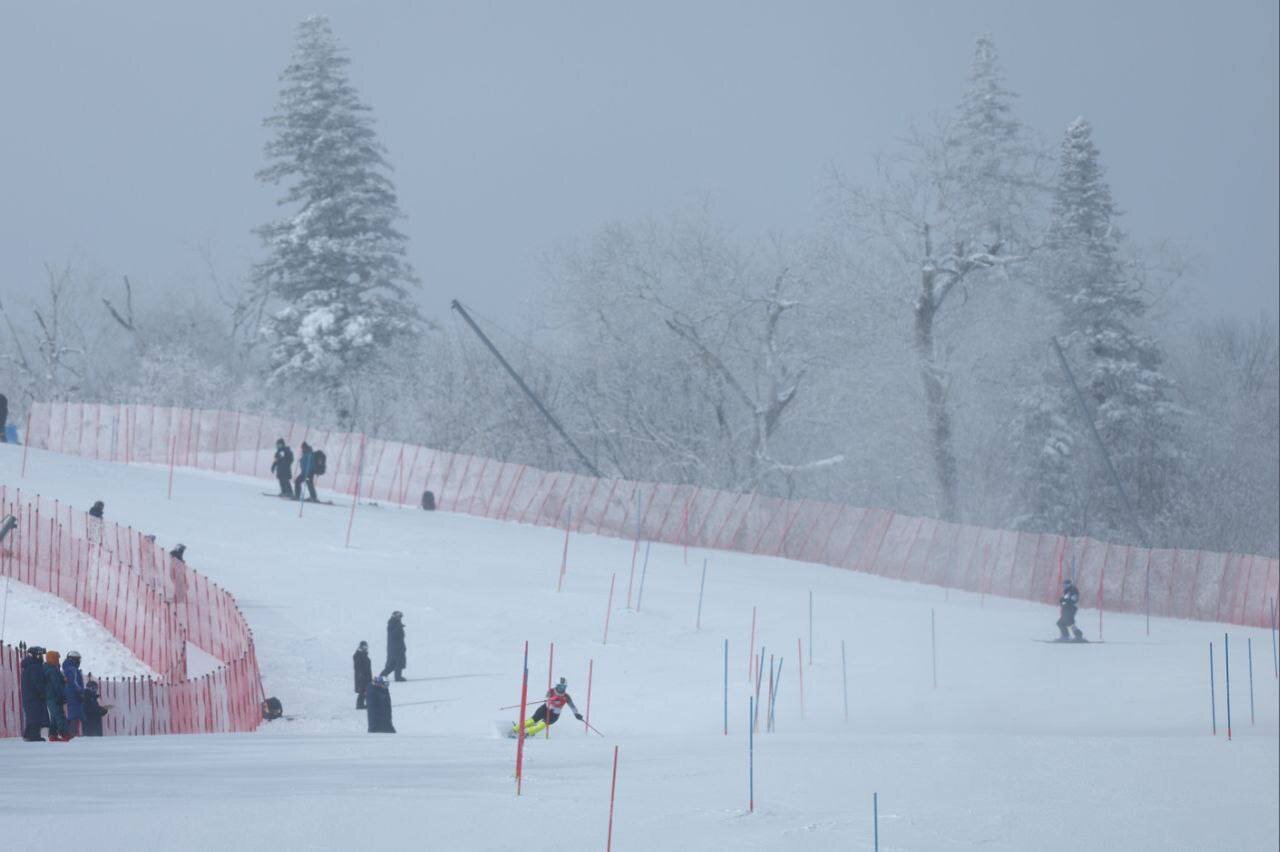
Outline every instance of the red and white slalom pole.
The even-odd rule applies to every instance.
[[[607,638],[611,614],[614,591],[616,583],[616,572],[614,572],[611,578],[611,582],[606,613],[602,643],[607,645]]]
[[[615,807],[616,793],[616,786],[619,748],[615,744],[611,787],[608,827],[607,844],[606,848],[607,852],[611,852],[612,834]]]

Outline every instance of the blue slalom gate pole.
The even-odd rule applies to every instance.
[[[695,629],[700,631],[700,619],[703,603],[703,599],[705,587],[705,583],[707,568],[707,559],[704,557],[700,586],[696,624]]]
[[[749,750],[749,812],[754,812],[754,718],[756,714],[756,706],[753,698],[749,696],[748,742]]]
[[[808,663],[811,667],[813,663],[813,646],[814,642],[813,619],[813,593],[810,589],[809,594],[809,658]]]
[[[1224,633],[1224,660],[1226,695],[1227,727],[1227,735],[1229,742],[1232,736],[1231,717],[1230,682],[1229,653],[1229,636]]]
[[[642,569],[642,573],[637,600],[636,611],[640,613],[645,582],[645,578],[647,571],[647,564],[649,560],[651,542],[647,541]]]
[[[758,664],[756,669],[757,677],[755,691],[755,716],[753,719],[753,729],[758,723],[758,718],[760,707],[760,693],[762,682],[762,674],[764,658],[765,646],[762,645]]]
[[[724,641],[724,735],[728,735],[728,699],[727,695],[728,691],[727,685],[728,677],[728,651],[729,643],[727,637]]]
[[[873,793],[873,840],[875,852],[878,852],[879,847],[878,842],[878,793]]]
[[[1213,734],[1216,736],[1216,707],[1214,667],[1213,642],[1209,642],[1209,666],[1210,682],[1211,704],[1211,717]]]
[[[1271,624],[1273,659],[1273,670],[1276,677],[1280,678],[1280,652],[1278,652],[1277,631],[1277,603],[1274,597],[1271,603]]]
[[[1251,637],[1247,637],[1247,649],[1248,663],[1249,685],[1250,708],[1251,726],[1256,724],[1254,701],[1253,672],[1251,644]]]
[[[847,676],[847,669],[845,645],[845,640],[841,639],[842,674],[844,709],[844,720],[847,724],[848,718]]]
[[[780,658],[778,662],[777,673],[774,682],[774,687],[770,698],[769,719],[769,730],[772,732],[775,728],[775,717],[776,699],[780,685],[780,680],[782,668],[782,659]]]

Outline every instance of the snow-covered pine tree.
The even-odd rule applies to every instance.
[[[276,111],[263,123],[275,133],[264,149],[270,164],[258,173],[259,180],[288,187],[279,203],[292,213],[257,229],[269,255],[253,269],[257,295],[269,309],[263,331],[269,346],[269,379],[278,386],[301,387],[328,395],[341,409],[347,407],[350,388],[362,370],[377,362],[399,336],[415,332],[419,319],[407,289],[419,283],[406,257],[407,238],[393,225],[401,216],[383,146],[377,141],[372,115],[346,76],[348,61],[324,17],[309,17],[298,26],[296,48],[283,74]]]
[[[1178,490],[1184,476],[1180,431],[1182,411],[1173,400],[1173,384],[1161,369],[1163,356],[1155,340],[1138,332],[1147,309],[1132,262],[1123,253],[1123,235],[1089,122],[1079,117],[1066,129],[1043,264],[1049,297],[1061,315],[1061,338],[1095,422],[1140,521],[1154,533],[1169,527],[1176,517]],[[1121,499],[1109,481],[1097,452],[1086,446],[1087,433],[1066,380],[1049,368],[1046,372],[1050,393],[1037,389],[1025,408],[1026,443],[1036,454],[1029,471],[1030,514],[1023,526],[1077,533],[1093,522],[1092,533],[1133,538]]]

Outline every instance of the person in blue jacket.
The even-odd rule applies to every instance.
[[[318,502],[314,484],[314,454],[311,446],[304,441],[301,445],[301,453],[299,459],[299,472],[294,481],[294,491],[297,499],[302,499],[302,485],[305,481],[309,494],[306,499],[310,502]]]
[[[66,699],[65,710],[69,734],[76,735],[81,733],[85,718],[82,700],[84,689],[83,677],[80,668],[81,658],[79,652],[73,650],[69,652],[66,659],[62,664],[62,672],[65,680],[64,695]]]
[[[99,702],[99,686],[96,680],[90,675],[85,684],[82,699],[84,716],[82,736],[99,737],[103,736],[103,718],[109,710],[109,706],[102,706]]]
[[[43,669],[45,701],[49,720],[49,741],[58,742],[69,741],[68,726],[63,707],[66,701],[65,692],[66,681],[60,667],[60,655],[57,651],[49,650],[45,652],[45,662]]]
[[[43,648],[39,646],[32,646],[26,649],[26,654],[21,663],[21,692],[24,724],[23,739],[30,742],[45,741],[41,734],[41,729],[49,726],[49,718],[45,700]]]

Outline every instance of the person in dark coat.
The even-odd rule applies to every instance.
[[[23,739],[27,741],[46,741],[41,735],[41,729],[49,726],[48,711],[45,700],[43,647],[35,646],[27,648],[26,654],[21,663],[21,693],[24,724]]]
[[[299,474],[293,479],[294,496],[302,500],[302,484],[306,484],[309,494],[306,499],[310,502],[318,502],[314,484],[314,464],[313,451],[308,443],[304,442],[301,445],[301,454],[299,460]]]
[[[361,641],[353,656],[354,672],[354,688],[357,695],[356,709],[366,709],[366,693],[372,680],[371,661],[369,657],[367,642]]]
[[[384,677],[393,672],[395,681],[402,683],[405,679],[402,674],[407,665],[407,657],[404,627],[402,620],[403,614],[399,611],[394,611],[387,624],[387,652],[386,663],[380,675]]]
[[[0,394],[0,442],[7,442],[7,428],[8,402],[7,398],[4,394]]]
[[[99,683],[90,675],[85,684],[82,699],[84,718],[82,736],[99,737],[103,736],[103,718],[107,713],[110,707],[99,704]]]
[[[83,677],[80,669],[81,659],[80,654],[74,650],[69,652],[66,659],[62,664],[62,672],[66,683],[64,688],[65,706],[65,713],[68,725],[68,732],[73,735],[80,734],[85,716],[83,709],[82,698],[84,687]]]
[[[88,513],[89,516],[101,520],[104,518],[105,505],[103,501],[99,500],[94,502]]]
[[[178,561],[185,563],[185,544],[178,543],[169,553],[169,556]]]
[[[45,701],[49,720],[49,741],[61,742],[70,741],[67,722],[63,707],[66,701],[65,692],[66,680],[60,668],[60,654],[56,651],[50,650],[45,652],[45,662],[43,669]]]
[[[1057,623],[1060,633],[1060,641],[1067,641],[1073,638],[1077,641],[1084,641],[1084,634],[1075,624],[1075,617],[1078,609],[1079,591],[1071,579],[1065,579],[1063,583],[1063,592],[1060,601],[1060,617]],[[1068,627],[1072,632],[1073,636],[1068,635]]]
[[[271,469],[278,479],[281,497],[292,498],[294,494],[291,486],[292,468],[294,457],[292,450],[286,444],[284,438],[279,438],[276,443],[276,448]]]
[[[366,693],[368,729],[369,733],[397,733],[392,723],[392,707],[390,695],[385,678],[379,676],[372,681]]]

